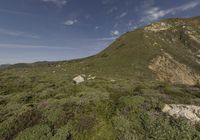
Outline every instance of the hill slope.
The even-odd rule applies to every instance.
[[[182,106],[176,104],[200,105],[200,90],[199,81],[200,67],[199,63],[200,47],[200,18],[197,17],[189,19],[170,19],[161,21],[140,29],[125,34],[118,39],[106,49],[98,54],[87,58],[77,60],[57,62],[43,62],[31,64],[20,64],[9,66],[8,68],[0,70],[0,139],[5,140],[15,139],[20,140],[50,139],[51,140],[86,140],[90,139],[99,140],[114,140],[118,139],[123,140],[156,140],[161,139],[165,140],[180,139],[200,139],[200,126],[199,122],[193,123],[184,118],[177,118],[162,112],[165,104],[173,104],[173,108],[167,105],[167,110],[177,108],[182,110]],[[86,80],[82,84],[75,85],[72,80],[76,75],[81,75]]]
[[[126,74],[130,78],[136,78],[141,79],[148,78],[152,78],[152,72],[156,73],[158,79],[175,83],[186,84],[191,84],[191,85],[199,83],[200,61],[200,33],[199,28],[200,18],[196,18],[188,19],[174,19],[161,21],[150,25],[142,29],[139,29],[133,32],[130,32],[125,34],[114,42],[112,45],[96,56],[95,62],[96,61],[98,62],[94,63],[107,74],[109,70],[111,76],[113,72],[117,74],[122,75]],[[154,63],[160,63],[158,67],[153,67]],[[148,65],[149,66],[152,71],[148,69]],[[161,58],[166,59],[162,61]],[[167,70],[170,69],[171,71]]]

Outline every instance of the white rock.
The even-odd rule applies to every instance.
[[[80,75],[83,77],[86,77],[86,75],[84,74]]]
[[[165,113],[171,110],[172,109],[169,105],[165,104],[164,109],[163,107],[162,112],[166,112]]]
[[[87,78],[87,80],[93,80],[97,77],[94,76],[92,77]]]
[[[117,81],[113,79],[109,80],[112,82],[116,82]]]
[[[84,82],[85,81],[83,77],[79,75],[80,76],[78,76],[74,78],[73,79],[74,83],[78,84]]]
[[[190,105],[174,104],[168,105],[166,104],[162,110],[162,112],[167,113],[171,116],[178,117],[183,117],[191,121],[192,122],[200,122],[200,107],[198,106]]]

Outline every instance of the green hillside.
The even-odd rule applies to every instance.
[[[172,117],[162,112],[163,104],[177,104],[200,105],[200,47],[200,17],[195,17],[188,19],[169,19],[154,23],[148,26],[125,34],[112,43],[109,47],[96,55],[87,58],[76,60],[57,62],[43,62],[31,64],[18,64],[10,66],[5,69],[0,70],[0,140],[9,140],[13,139],[22,140],[96,140],[183,140],[200,140],[200,124],[191,122],[184,118],[180,118]],[[85,78],[85,82],[75,85],[72,79],[80,74]],[[92,77],[96,78],[90,79]]]

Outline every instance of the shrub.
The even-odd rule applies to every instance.
[[[103,53],[101,56],[102,58],[110,56],[106,53]]]
[[[77,132],[82,133],[86,132],[84,131],[89,131],[90,130],[95,126],[96,122],[96,118],[94,116],[90,115],[82,115],[84,116],[79,116],[81,117],[77,120],[76,127]]]
[[[73,137],[71,133],[72,129],[72,126],[68,124],[69,125],[66,125],[58,129],[56,133],[51,139],[52,140],[72,140]]]
[[[16,140],[49,140],[52,136],[51,130],[48,125],[44,125],[40,124],[42,125],[37,125],[33,127],[28,128],[21,132],[17,135]]]
[[[44,119],[47,120],[48,123],[55,128],[59,128],[59,127],[64,125],[68,122],[66,121],[70,121],[67,119],[67,115],[64,110],[61,109],[63,108],[56,108],[58,109],[54,108],[56,109],[50,109],[46,110],[43,114]]]
[[[166,119],[159,118],[150,123],[150,127],[146,130],[146,134],[148,134],[148,139],[153,140],[157,139],[162,140],[173,140],[171,139],[177,140],[181,139],[186,140],[196,140],[200,139],[200,133],[196,131],[194,126],[188,123],[187,120],[181,119],[172,119],[174,118]]]
[[[15,116],[12,117],[2,123],[1,122],[0,129],[0,138],[5,139],[11,139],[21,131],[38,123],[41,117],[40,112],[33,108],[29,108]]]
[[[115,116],[117,117],[113,117],[112,120],[113,126],[116,132],[117,138],[117,139],[122,140],[133,140],[137,139],[137,137],[134,133],[134,130],[132,130],[132,125],[131,127],[132,123],[130,121],[123,116]]]

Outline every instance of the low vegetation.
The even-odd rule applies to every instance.
[[[17,76],[10,75],[8,71],[1,72],[0,103],[0,139],[5,140],[13,139],[22,140],[42,140],[49,139],[56,140],[85,139],[114,140],[118,139],[123,140],[143,139],[156,140],[161,139],[166,140],[177,139],[200,139],[199,125],[195,125],[184,119],[178,119],[171,117],[161,112],[165,103],[199,104],[199,87],[195,86],[176,86],[164,83],[154,81],[144,82],[133,82],[126,80],[117,79],[114,83],[113,81],[99,78],[75,85],[68,75],[64,78],[60,77],[58,73],[56,77],[52,75],[37,75],[37,77],[27,76]],[[33,75],[29,73],[28,75]]]

